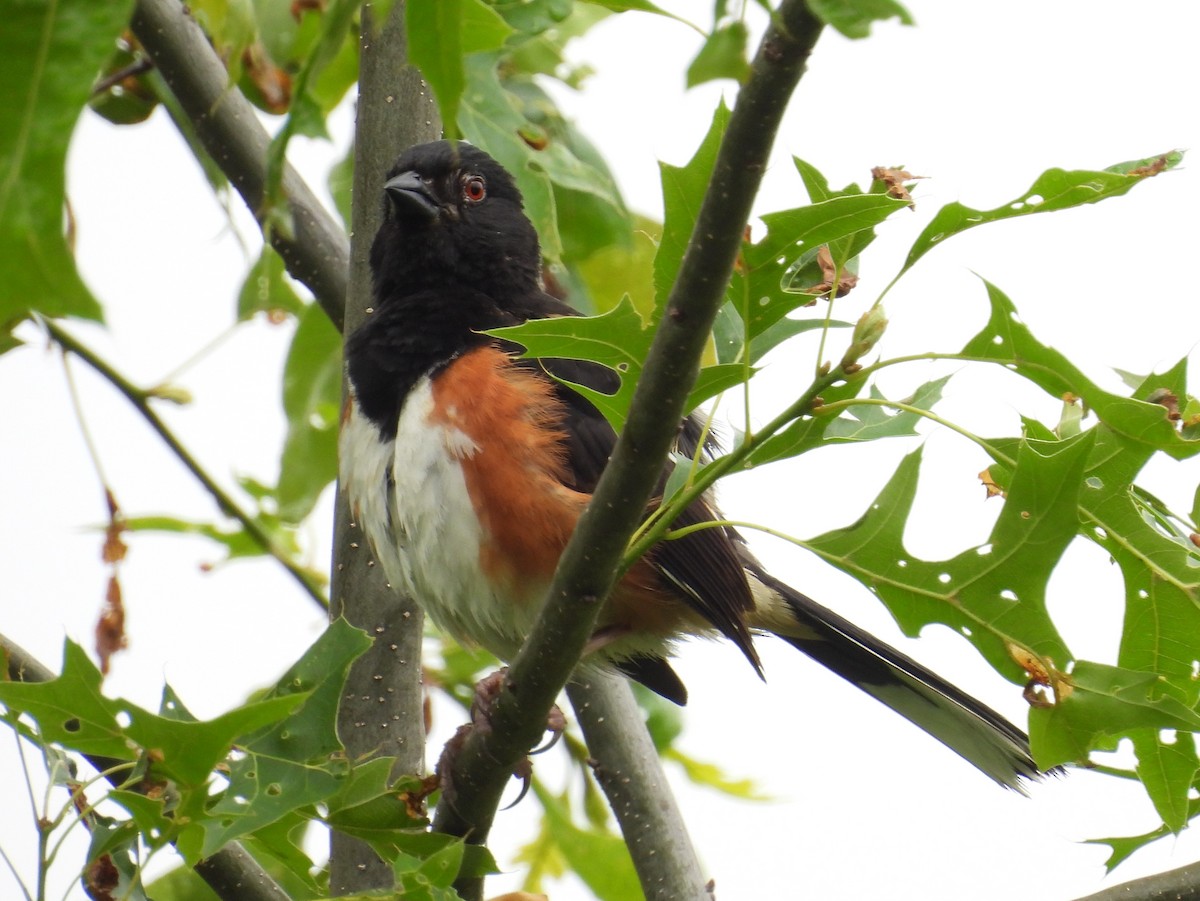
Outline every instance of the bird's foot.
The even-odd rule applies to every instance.
[[[480,680],[476,685],[470,711],[470,723],[460,726],[442,750],[435,772],[444,796],[452,801],[454,794],[452,773],[455,761],[470,733],[475,730],[492,731],[491,710],[504,685],[508,671],[507,667],[503,667]],[[530,752],[531,755],[543,753],[556,745],[566,728],[566,718],[558,706],[554,704],[548,714],[546,728],[552,735],[547,742]],[[514,769],[513,776],[522,780],[522,788],[517,798],[504,809],[514,806],[522,800],[528,792],[532,775],[532,763],[529,757],[524,757]]]

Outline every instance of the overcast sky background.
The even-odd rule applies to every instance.
[[[1080,772],[1033,787],[1031,800],[1001,790],[922,733],[784,646],[764,642],[765,687],[728,645],[692,643],[677,664],[692,693],[683,749],[757,781],[772,802],[751,805],[684,787],[684,813],[721,898],[1069,899],[1101,888],[1106,851],[1081,839],[1146,832],[1159,822],[1140,787]],[[835,186],[868,179],[874,165],[902,165],[921,176],[916,213],[894,216],[862,265],[860,286],[834,313],[853,320],[888,281],[915,236],[940,205],[957,199],[984,210],[1018,198],[1046,167],[1091,168],[1200,144],[1195,98],[1200,81],[1200,7],[1186,0],[1166,0],[1141,13],[1122,3],[1023,1],[998,6],[914,0],[915,29],[883,24],[867,42],[824,35],[788,114],[757,210],[795,207],[806,199],[788,158],[793,153],[817,165]],[[978,273],[1006,290],[1037,337],[1059,349],[1108,389],[1121,389],[1111,367],[1146,373],[1194,353],[1200,325],[1194,274],[1200,177],[1186,165],[1099,206],[994,225],[959,237],[930,254],[889,297],[884,355],[958,349],[987,318]],[[257,256],[257,229],[235,199],[235,233],[165,117],[122,130],[85,115],[72,150],[69,189],[79,226],[80,268],[107,310],[109,328],[69,325],[137,384],[152,385],[227,329],[248,260]],[[104,501],[71,406],[60,360],[25,326],[27,347],[0,357],[0,420],[10,425],[0,450],[5,508],[0,537],[10,587],[0,629],[57,670],[64,635],[89,646],[107,575],[98,560]],[[241,563],[201,572],[220,552],[200,540],[137,534],[122,570],[131,649],[116,660],[105,690],[153,708],[165,678],[199,716],[213,716],[241,702],[249,688],[269,683],[320,634],[324,617],[272,565]],[[700,39],[682,24],[628,13],[603,23],[571,52],[597,69],[582,95],[560,92],[563,103],[608,159],[631,207],[659,216],[658,159],[681,165],[690,156],[728,82],[685,92],[681,76]],[[284,427],[276,392],[291,327],[245,325],[178,378],[196,402],[161,412],[208,469],[227,484],[237,472],[273,482]],[[721,488],[726,513],[806,537],[855,521],[912,444],[811,453],[793,464],[739,476]],[[166,512],[201,519],[215,517],[214,505],[113,390],[76,362],[71,366],[106,475],[127,516]],[[780,575],[914,655],[1022,724],[1026,709],[1019,689],[994,675],[968,644],[941,628],[909,643],[867,589],[779,541],[754,536],[755,551]],[[985,503],[976,475],[989,462],[977,448],[945,430],[928,430],[923,488],[907,543],[913,555],[940,560],[985,540],[1000,502]],[[1078,542],[1050,582],[1050,610],[1078,656],[1112,662],[1123,612],[1120,576],[1096,547]],[[1059,405],[1007,374],[960,369],[938,412],[984,435],[1015,434],[1022,414],[1056,422]],[[0,845],[29,881],[34,841],[12,741],[0,741],[7,810]],[[816,345],[803,342],[770,358],[752,414],[759,423],[809,379]],[[1139,853],[1110,882],[1194,861],[1200,844],[1188,833]],[[1198,479],[1197,465],[1161,462],[1146,473],[1146,487],[1186,512]],[[340,146],[294,141],[293,159],[316,187],[344,149],[352,112],[338,115]],[[921,366],[888,374],[883,390],[898,397],[942,370]],[[327,519],[317,516],[308,536],[314,566],[328,558]],[[663,3],[707,27],[711,3]],[[499,832],[534,812],[528,803],[501,815]],[[0,868],[0,898],[18,896],[11,874]],[[569,882],[551,893],[555,901],[586,897]],[[59,892],[76,863],[72,857],[54,868]],[[436,725],[446,735],[458,724],[447,710]]]

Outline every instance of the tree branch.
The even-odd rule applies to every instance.
[[[565,683],[593,629],[599,609],[618,576],[619,562],[628,540],[641,518],[677,431],[686,396],[696,376],[701,355],[722,299],[781,116],[822,28],[801,0],[785,0],[767,30],[737,101],[679,275],[668,300],[634,398],[627,424],[595,493],[561,559],[541,617],[511,668],[491,712],[492,730],[474,730],[466,740],[450,775],[456,794],[438,806],[435,829],[485,843],[502,790],[514,766],[543,733],[546,712]],[[464,897],[478,897],[479,885],[462,883],[457,887]]]
[[[713,895],[663,771],[657,753],[627,680],[611,673],[595,671],[569,682],[566,689],[584,734],[595,775],[619,823],[647,901],[712,900]]]
[[[288,901],[289,896],[238,842],[230,842],[224,848],[198,863],[194,870],[223,901]],[[6,636],[0,634],[0,649],[6,659],[7,676],[10,681],[29,683],[48,682],[57,678],[52,671]],[[110,774],[105,778],[115,787],[138,791],[137,786],[121,785],[127,770],[121,769],[116,773],[111,772],[120,761],[84,754],[82,755],[97,772]]]
[[[1200,863],[1194,863],[1183,867],[1130,881],[1078,899],[1076,901],[1200,901]]]
[[[264,193],[267,151],[271,138],[258,121],[253,107],[235,86],[230,84],[228,73],[200,27],[178,0],[137,0],[131,23],[133,31],[193,123],[200,141],[242,196],[250,210],[258,216]],[[278,228],[269,230],[268,240],[285,262],[290,274],[309,288],[340,331],[343,325],[348,271],[348,242],[342,226],[328,213],[295,170],[286,165],[281,190],[296,233],[287,236]]]
[[[373,646],[352,664],[338,713],[338,731],[351,760],[384,754],[396,756],[394,775],[424,773],[423,691],[421,681],[422,610],[389,588],[379,567],[372,566],[367,540],[353,521],[344,492],[338,491],[335,512],[331,615],[344,615],[349,622],[367,631],[374,640]],[[359,91],[356,121],[350,292],[345,314],[345,335],[353,334],[372,302],[372,282],[368,259],[371,241],[379,225],[383,178],[395,156],[405,147],[439,137],[440,123],[430,94],[415,69],[408,65],[403,2],[396,2],[382,28],[375,20],[370,3],[362,8]],[[392,870],[365,842],[335,832],[331,836],[330,885],[334,895],[392,886]],[[387,685],[388,691],[381,694],[379,684]]]
[[[269,533],[226,492],[202,467],[151,407],[147,393],[131,383],[110,365],[52,320],[40,320],[52,339],[66,352],[70,353],[82,360],[126,397],[181,462],[196,478],[215,500],[220,510],[240,523],[245,531],[268,554],[283,566],[296,580],[305,592],[323,609],[328,609],[329,603],[313,576],[276,546]]]

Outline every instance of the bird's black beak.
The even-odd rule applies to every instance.
[[[417,172],[411,170],[400,173],[383,184],[385,192],[398,212],[422,216],[432,219],[438,215],[439,205],[426,183]]]

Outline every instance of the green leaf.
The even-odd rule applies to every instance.
[[[1060,353],[1038,341],[1021,321],[1013,303],[999,288],[984,280],[991,308],[989,323],[961,350],[962,355],[977,360],[997,363],[1017,372],[1057,399],[1069,393],[1083,399],[1091,411],[1116,433],[1151,450],[1163,450],[1180,460],[1200,452],[1200,442],[1183,438],[1168,417],[1163,405],[1105,392]],[[1161,377],[1155,377],[1143,384],[1142,397],[1161,384]]]
[[[824,280],[815,261],[817,252],[823,244],[832,247],[848,238],[863,234],[864,240],[844,244],[846,257],[835,261],[844,267],[873,237],[873,229],[891,215],[906,206],[905,202],[884,194],[854,194],[846,193],[810,205],[761,216],[768,232],[759,242],[743,246],[743,265],[734,273],[729,294],[730,300],[743,318],[747,333],[760,355],[776,345],[761,339],[773,325],[798,308],[813,304],[819,295],[810,290]],[[784,335],[773,333],[777,339]]]
[[[137,124],[146,120],[158,106],[159,99],[146,72],[130,75],[130,68],[139,58],[138,53],[131,47],[120,41],[98,77],[96,92],[89,98],[88,105],[96,113],[112,123],[119,125]],[[107,80],[111,82],[107,89],[100,91],[100,86]]]
[[[486,150],[514,175],[522,193],[526,212],[538,232],[544,255],[552,260],[562,259],[565,247],[560,237],[557,199],[564,190],[588,195],[624,215],[624,206],[610,174],[587,144],[578,142],[571,132],[560,131],[557,125],[547,129],[527,116],[527,109],[538,109],[540,104],[525,101],[536,96],[527,92],[522,96],[507,89],[498,71],[502,56],[497,53],[478,53],[467,58],[466,65],[467,87],[459,112],[458,123],[465,137]]]
[[[796,335],[825,328],[838,329],[851,328],[852,324],[841,320],[807,319],[799,319],[783,318],[759,332],[751,342],[749,356],[751,363],[757,363],[769,352]],[[732,305],[727,305],[732,309]]]
[[[494,103],[504,99],[521,120],[511,119],[509,125],[521,141],[511,143],[511,151],[522,158],[525,170],[540,178],[549,178],[552,190],[563,263],[570,264],[585,260],[601,250],[624,250],[633,246],[632,220],[624,205],[606,162],[589,140],[560,113],[551,96],[531,77],[502,75],[503,98],[495,91]],[[595,307],[594,312],[614,305],[622,292],[615,287],[616,297],[611,305]],[[501,64],[500,72],[504,72],[508,64]]]
[[[347,230],[352,220],[352,195],[355,149],[352,144],[343,158],[331,167],[328,177],[328,186],[335,208]]]
[[[1151,798],[1164,824],[1177,834],[1187,823],[1189,812],[1189,794],[1194,779],[1200,768],[1193,733],[1176,731],[1169,743],[1158,729],[1134,730],[1131,735],[1138,762],[1137,773]]]
[[[278,698],[245,705],[207,722],[167,720],[123,700],[105,698],[100,691],[101,675],[79,646],[69,641],[65,645],[62,675],[47,683],[0,683],[0,702],[34,718],[44,739],[76,751],[128,761],[147,751],[153,756],[152,770],[176,781],[183,788],[200,788],[237,738],[281,717],[300,704],[304,697]]]
[[[328,137],[324,119],[333,105],[323,105],[312,89],[325,69],[338,57],[346,44],[357,37],[353,21],[362,0],[330,0],[319,17],[307,16],[305,22],[318,22],[318,33],[313,47],[303,58],[292,84],[291,102],[286,119],[271,141],[267,153],[267,167],[264,188],[264,206],[271,207],[278,202],[286,160],[287,147],[292,135],[299,134],[314,137]]]
[[[613,244],[600,250],[574,266],[574,270],[590,300],[588,312],[599,313],[615,308],[627,295],[638,312],[647,321],[653,314],[655,303],[653,281],[653,263],[658,244],[660,225],[638,218],[633,238],[628,245]]]
[[[1087,840],[1089,844],[1104,844],[1109,846],[1113,852],[1105,862],[1105,867],[1108,872],[1112,872],[1118,865],[1130,857],[1134,852],[1151,843],[1171,833],[1171,829],[1165,825],[1142,835],[1129,837],[1117,837]],[[1188,818],[1191,819],[1200,814],[1200,800],[1192,800],[1189,805]]]
[[[258,37],[258,27],[252,0],[193,0],[189,5],[189,9],[208,35],[223,58],[230,59],[231,72],[240,67],[240,61],[243,51]]]
[[[1077,506],[1087,456],[1092,447],[1090,433],[1068,442],[1022,442],[1004,506],[987,542],[943,561],[927,561],[914,557],[904,546],[904,532],[916,493],[920,450],[909,454],[861,518],[851,526],[827,533],[804,543],[827,561],[862,581],[883,601],[906,634],[914,636],[927,624],[940,622],[965,635],[999,672],[1021,685],[1028,679],[1022,658],[1031,654],[1062,669],[1072,658],[1046,609],[1046,586],[1052,570],[1078,530]]]
[[[133,3],[84,0],[30,0],[6,5],[4,25],[0,32],[0,91],[6,99],[6,114],[0,117],[0,324],[18,318],[33,310],[49,316],[71,315],[100,320],[102,309],[80,277],[64,229],[66,155],[75,122],[88,101],[94,79],[114,49],[115,42],[128,23]]]
[[[657,308],[663,308],[674,284],[702,202],[709,183],[722,137],[729,120],[730,112],[722,100],[715,111],[709,130],[691,160],[682,168],[660,162],[660,170],[664,207],[664,220],[662,235],[654,265],[654,280]]]
[[[915,427],[923,417],[910,411],[896,411],[885,406],[875,405],[852,406],[829,424],[822,436],[825,441],[834,440],[859,441],[916,435]],[[929,411],[942,398],[942,390],[951,377],[950,375],[922,384],[911,397],[902,401],[905,405]],[[871,398],[881,400],[885,398],[873,384],[870,389]]]
[[[943,207],[918,237],[911,248],[900,273],[906,272],[927,252],[948,238],[979,225],[1011,218],[1066,209],[1122,195],[1146,178],[1175,167],[1182,161],[1183,152],[1173,151],[1157,157],[1117,164],[1101,171],[1050,169],[1039,176],[1030,188],[1017,198],[992,210],[982,211],[954,202]]]
[[[671,748],[664,754],[665,758],[678,764],[692,783],[715,790],[721,793],[747,801],[763,801],[770,800],[769,796],[763,793],[753,779],[734,779],[728,776],[722,768],[715,764],[698,760],[685,754],[677,748]]]
[[[909,437],[917,435],[916,426],[923,417],[910,411],[896,412],[886,406],[862,404],[842,409],[836,417],[826,414],[802,417],[768,438],[752,450],[748,461],[753,467],[800,455],[828,443],[866,440],[888,437]],[[909,397],[897,402],[928,411],[941,399],[941,391],[949,378],[940,378],[921,385]],[[861,381],[849,381],[841,385],[830,387],[823,392],[822,399],[826,407],[854,398],[864,385]],[[871,398],[882,400],[880,392],[872,385],[870,392]]]
[[[567,383],[596,406],[618,432],[623,425],[632,396],[653,336],[651,330],[646,327],[626,297],[615,309],[596,317],[562,317],[551,319],[531,320],[518,326],[489,330],[487,334],[525,346],[524,357],[586,359],[605,365],[617,372],[620,378],[620,386],[615,394],[607,395],[588,387],[571,382]]]
[[[341,336],[319,305],[313,303],[304,308],[285,363],[283,378],[283,409],[287,418],[288,428],[281,456],[279,481],[277,489],[278,513],[285,522],[298,523],[308,516],[324,488],[337,476],[337,436],[340,416],[342,371]]]
[[[1029,730],[1032,751],[1039,768],[1044,770],[1061,764],[1087,760],[1089,751],[1103,738],[1121,735],[1142,729],[1177,729],[1192,732],[1200,730],[1200,714],[1170,697],[1163,697],[1157,689],[1158,678],[1152,673],[1139,672],[1087,661],[1078,661],[1069,677],[1070,691],[1062,691],[1052,706],[1031,708]]]
[[[538,35],[565,22],[577,8],[573,0],[492,0],[496,12],[500,14],[512,28],[526,35]]]
[[[297,698],[302,701],[288,716],[242,736],[238,746],[242,753],[229,764],[228,786],[206,809],[201,856],[207,857],[228,842],[268,825],[297,810],[324,800],[336,793],[347,777],[348,767],[341,757],[342,746],[336,734],[337,707],[350,663],[370,646],[371,638],[342,619],[335,620],[265,696],[267,700]]]
[[[263,312],[274,318],[287,314],[299,316],[306,307],[293,289],[286,275],[286,268],[283,260],[269,245],[264,243],[260,256],[247,275],[238,297],[236,314],[238,321],[245,321],[253,317],[256,313]]]
[[[859,39],[868,37],[873,23],[897,17],[902,25],[913,25],[914,21],[910,13],[901,5],[893,0],[809,0],[808,6],[815,16],[838,31],[847,38]]]
[[[648,0],[589,0],[589,1],[616,13],[631,11],[637,11],[650,13],[670,18],[685,24],[691,24],[682,18],[659,7]]]
[[[622,839],[606,830],[593,828],[581,828],[574,823],[565,804],[553,796],[535,781],[533,787],[537,797],[544,809],[546,828],[574,874],[579,877],[598,898],[607,901],[617,901],[643,897],[627,847]]]
[[[746,54],[748,31],[744,23],[737,20],[715,30],[710,34],[696,57],[688,67],[686,75],[686,86],[690,88],[703,83],[724,78],[730,78],[740,83],[749,75],[750,67]]]
[[[464,58],[469,54],[499,48],[513,30],[493,8],[478,0],[409,0],[406,6],[406,23],[410,58],[430,85],[438,102],[446,137],[453,140],[456,136],[459,107],[466,84]]]

